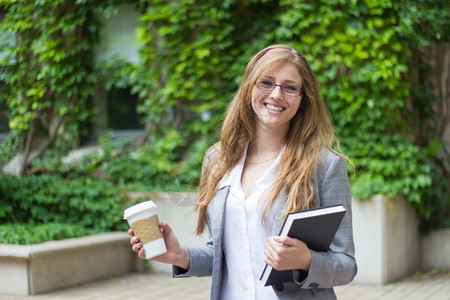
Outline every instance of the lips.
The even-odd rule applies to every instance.
[[[284,108],[280,106],[275,105],[268,103],[266,103],[264,104],[266,108],[272,111],[280,112],[284,110]]]

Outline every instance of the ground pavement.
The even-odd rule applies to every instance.
[[[178,278],[174,279],[168,274],[135,273],[124,276],[88,284],[63,290],[35,296],[22,296],[0,295],[0,300],[126,300],[132,300],[136,299],[143,300],[171,300],[175,299],[192,300],[208,300],[211,283],[211,278]],[[400,282],[379,286],[355,284],[335,288],[339,300],[450,300],[450,272],[435,272],[416,275]]]

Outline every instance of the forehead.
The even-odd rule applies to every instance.
[[[277,81],[283,82],[286,81],[292,81],[301,84],[302,80],[302,79],[295,65],[290,63],[285,63],[265,71],[261,72],[261,77],[268,77]]]

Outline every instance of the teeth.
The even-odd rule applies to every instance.
[[[281,111],[284,109],[281,107],[275,106],[270,104],[266,104],[266,107],[271,110],[277,111]]]

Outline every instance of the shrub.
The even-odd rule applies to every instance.
[[[75,236],[87,233],[126,230],[128,227],[122,219],[123,211],[128,204],[124,202],[124,195],[110,182],[102,179],[90,177],[66,178],[56,175],[43,174],[39,175],[21,177],[11,176],[0,176],[0,220],[2,236],[12,238],[11,242],[21,241],[23,237],[12,237],[14,232],[18,233],[23,232],[35,226],[32,232],[24,236],[23,241],[28,242],[34,240],[30,235],[37,234],[36,240],[40,240],[44,237],[66,237]],[[63,225],[59,229],[57,225]]]
[[[94,233],[94,230],[86,229],[75,224],[56,223],[36,224],[26,224],[16,223],[12,224],[8,223],[0,225],[0,243],[26,245],[45,242],[46,241],[59,240],[67,238],[72,238],[84,236]]]

